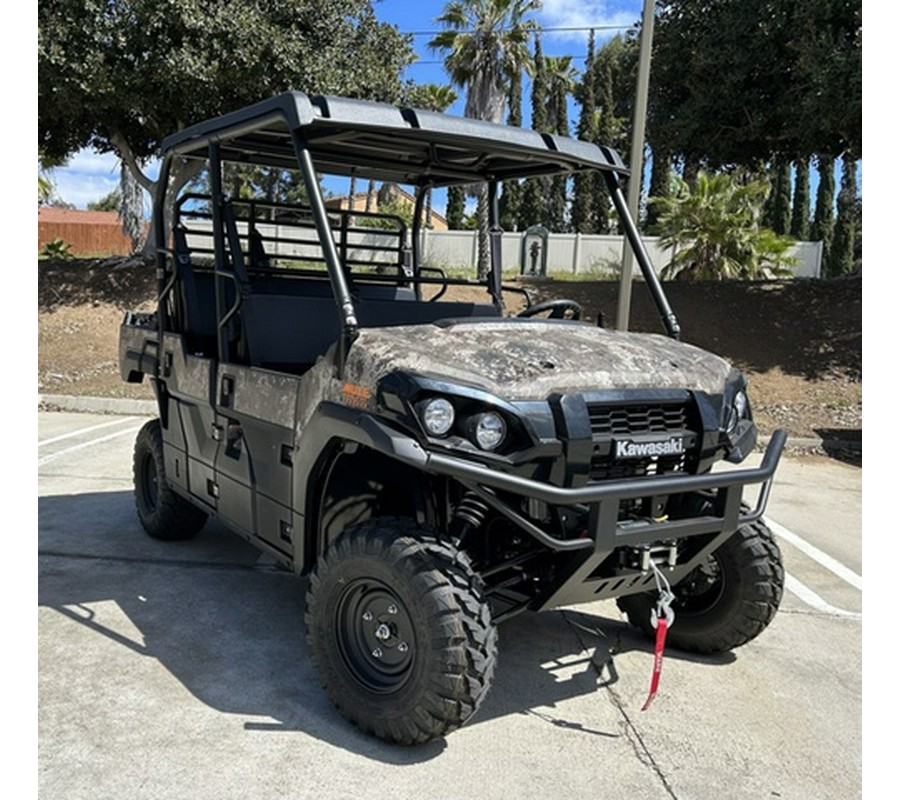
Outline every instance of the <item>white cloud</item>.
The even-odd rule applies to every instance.
[[[603,40],[634,25],[641,15],[642,0],[543,0],[543,8],[536,16],[545,28],[580,28],[581,30],[551,32],[546,35],[564,39],[587,40],[589,27],[597,28],[596,35],[598,40]],[[615,26],[622,30],[601,30],[607,26]]]
[[[49,173],[56,188],[56,195],[65,202],[73,205],[79,209],[85,209],[90,202],[98,201],[118,188],[119,183],[120,163],[118,157],[110,153],[99,153],[90,149],[83,149],[72,156],[64,167],[56,168]],[[156,159],[144,168],[146,173],[151,179],[156,179],[160,165]],[[149,199],[145,194],[145,206],[149,210]]]
[[[119,159],[111,154],[103,154],[87,149],[78,152],[69,159],[65,166],[50,170],[49,175],[54,184],[56,195],[65,202],[71,204],[80,209],[84,209],[89,202],[101,199],[117,188],[119,181]]]
[[[85,149],[78,152],[70,158],[66,166],[71,170],[81,174],[89,174],[101,176],[113,176],[117,181],[119,172],[119,159],[112,153],[99,153],[89,149]]]

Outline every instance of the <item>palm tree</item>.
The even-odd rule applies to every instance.
[[[417,85],[411,88],[408,94],[407,101],[412,106],[435,112],[444,112],[457,100],[458,95],[451,86],[431,83]],[[426,198],[426,228],[432,229],[432,189],[428,188]]]
[[[727,278],[754,279],[770,271],[774,274],[790,274],[785,268],[797,262],[786,253],[794,241],[761,226],[762,210],[769,189],[767,181],[743,181],[730,174],[710,174],[700,170],[693,186],[673,173],[671,191],[667,197],[651,198],[650,202],[661,208],[656,228],[661,237],[660,246],[678,248],[671,262],[661,271],[664,278],[711,280]]]
[[[574,88],[577,75],[570,56],[547,56],[545,60],[545,71],[547,84],[548,112],[548,119],[550,130],[562,136],[570,136],[567,105],[568,97]],[[562,233],[566,228],[567,186],[568,182],[566,175],[557,175],[551,180],[547,203],[547,222],[551,230]]]
[[[528,41],[531,32],[537,29],[537,22],[525,18],[529,13],[540,8],[541,0],[451,0],[436,21],[446,28],[428,43],[431,48],[445,52],[445,66],[453,84],[466,90],[465,116],[498,123],[503,121],[510,76],[528,67],[530,60]],[[483,278],[489,270],[489,239],[487,205],[487,186],[481,185],[478,190],[479,245],[478,274]]]

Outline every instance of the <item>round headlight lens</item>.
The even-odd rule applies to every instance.
[[[745,392],[741,390],[737,392],[733,398],[727,425],[727,431],[730,433],[734,431],[740,421],[748,417],[749,402]]]
[[[444,398],[438,397],[428,401],[423,408],[422,417],[424,425],[429,434],[435,436],[442,436],[448,433],[454,424],[455,412],[452,404]]]
[[[504,441],[506,434],[506,425],[502,417],[498,414],[494,412],[488,412],[479,416],[475,426],[474,434],[477,445],[484,450],[495,450]]]

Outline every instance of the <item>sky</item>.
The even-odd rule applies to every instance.
[[[626,30],[641,17],[642,0],[544,0],[542,9],[534,16],[544,29],[580,28],[580,30],[549,30],[542,37],[544,53],[552,56],[571,55],[576,69],[583,68],[589,27],[597,28],[597,41],[601,42],[607,37]],[[418,58],[406,71],[403,77],[422,83],[447,84],[449,80],[442,66],[441,54],[430,50],[426,45],[440,26],[435,23],[445,4],[445,0],[376,0],[374,7],[379,19],[396,25],[401,32],[412,33],[413,46]],[[118,188],[119,160],[113,155],[84,150],[71,157],[67,167],[52,173],[58,196],[64,201],[82,209],[90,202],[98,200]],[[464,102],[462,95],[448,113],[462,115]]]

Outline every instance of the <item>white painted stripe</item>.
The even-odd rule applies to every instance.
[[[47,439],[38,442],[38,447],[40,447],[83,435],[97,430],[112,426],[134,421],[137,417],[127,417],[101,423]]]
[[[862,619],[862,614],[858,612],[853,612],[837,608],[826,602],[822,597],[791,575],[786,573],[785,576],[785,587],[806,604],[821,612],[829,615],[853,619]]]
[[[817,548],[781,525],[766,518],[766,523],[775,534],[803,552],[818,563],[854,587],[862,591],[862,577],[832,557]]]
[[[72,453],[88,447],[94,446],[119,437],[136,433],[143,426],[141,425],[96,439],[76,445],[46,456],[38,461],[39,467]]]

